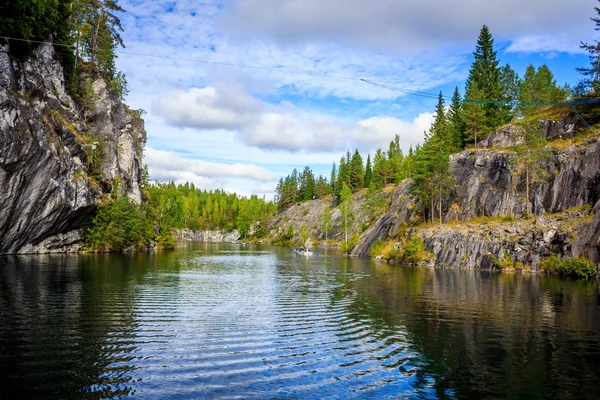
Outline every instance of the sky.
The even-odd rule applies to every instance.
[[[404,151],[422,141],[424,131],[429,129],[437,99],[405,93],[411,90],[450,97],[456,86],[462,93],[481,26],[486,23],[494,37],[499,63],[510,64],[521,76],[529,64],[549,66],[559,83],[575,84],[580,78],[575,68],[588,65],[589,58],[579,47],[581,40],[588,42],[599,39],[592,20],[597,0],[506,0],[499,2],[484,0],[187,0],[119,0],[126,13],[121,16],[125,48],[118,53],[117,68],[127,76],[129,91],[126,101],[133,108],[143,108],[148,139],[144,157],[153,181],[193,182],[197,187],[209,190],[219,189],[244,195],[256,194],[271,199],[278,180],[296,168],[300,171],[308,164],[315,173],[329,177],[333,162],[337,163],[347,150],[358,149],[364,158],[379,148],[385,149],[397,133]]]

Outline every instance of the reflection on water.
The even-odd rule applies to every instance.
[[[341,258],[335,252],[307,257],[276,248],[219,244],[190,244],[175,252],[148,254],[0,257],[0,398],[102,398],[119,397],[156,398],[345,398],[361,397],[484,398],[593,398],[600,387],[600,292],[597,282],[577,282],[529,275],[403,267]]]

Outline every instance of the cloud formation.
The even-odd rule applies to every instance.
[[[233,35],[255,35],[282,43],[300,43],[308,41],[344,43],[353,46],[360,46],[371,50],[420,51],[427,49],[438,49],[444,45],[462,45],[473,42],[482,24],[486,23],[497,37],[509,40],[515,37],[516,33],[523,35],[540,35],[553,38],[558,26],[563,31],[581,39],[581,22],[593,13],[593,4],[588,0],[508,0],[500,1],[478,0],[380,0],[376,2],[364,0],[347,1],[333,0],[236,0],[227,2],[222,20],[228,32]],[[576,47],[568,47],[568,51],[576,51]],[[558,48],[552,50],[563,51]]]
[[[211,185],[221,187],[230,179],[235,178],[243,178],[261,182],[271,182],[275,181],[280,177],[264,168],[252,165],[238,163],[232,164],[207,162],[191,159],[185,159],[175,153],[161,150],[156,150],[147,146],[145,153],[145,161],[148,165],[152,178],[164,181],[178,181],[187,180],[203,183],[199,186],[203,187],[205,182],[210,187]]]
[[[400,135],[402,144],[407,147],[422,141],[423,131],[428,129],[432,120],[432,114],[424,112],[409,122],[388,116],[377,116],[357,121],[353,121],[313,112],[308,112],[287,101],[275,105],[257,99],[232,88],[227,88],[222,91],[212,87],[173,91],[170,95],[161,98],[153,104],[152,111],[170,124],[178,127],[202,130],[220,129],[234,131],[237,139],[247,145],[270,151],[282,150],[292,152],[337,152],[355,148],[365,151],[371,151],[380,146],[385,146],[396,134]]]

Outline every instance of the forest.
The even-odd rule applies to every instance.
[[[436,217],[441,221],[441,200],[454,182],[449,169],[450,155],[470,146],[476,146],[485,135],[506,124],[517,122],[524,127],[524,145],[514,149],[519,171],[526,176],[528,186],[541,177],[536,169],[537,162],[545,156],[543,148],[544,142],[536,127],[536,119],[541,107],[594,95],[600,91],[600,46],[598,42],[581,44],[582,49],[590,54],[590,66],[579,68],[584,78],[574,87],[559,85],[548,67],[529,65],[522,77],[509,65],[500,65],[491,31],[484,25],[480,31],[463,95],[457,86],[450,99],[439,93],[433,124],[425,134],[423,143],[403,153],[398,134],[389,144],[387,149],[378,148],[374,154],[361,155],[358,149],[347,151],[337,164],[333,163],[330,177],[316,176],[308,165],[300,173],[296,170],[278,182],[275,191],[275,204],[253,196],[247,198],[217,190],[213,191],[200,190],[192,184],[159,183],[144,184],[145,201],[140,207],[118,193],[119,183],[114,181],[112,193],[99,207],[86,232],[86,243],[90,250],[117,250],[132,246],[142,247],[154,240],[159,247],[171,247],[173,243],[172,232],[173,228],[239,230],[243,238],[248,235],[262,236],[269,216],[298,202],[332,196],[333,204],[337,205],[351,193],[367,189],[371,194],[389,184],[397,184],[410,177],[413,181],[412,192],[426,205],[424,216],[434,222]],[[63,66],[66,82],[72,97],[86,108],[91,79],[103,78],[113,93],[121,98],[127,94],[126,77],[114,67],[118,47],[124,47],[120,34],[123,30],[119,17],[123,10],[116,0],[12,0],[0,3],[0,43],[9,42],[11,55],[15,57],[27,57],[39,42],[52,41]],[[579,112],[593,121],[600,118],[598,107],[581,105]],[[598,31],[600,27],[600,18],[592,18]]]
[[[275,200],[280,211],[298,202],[333,195],[334,202],[340,203],[340,193],[346,186],[354,193],[364,188],[379,189],[388,184],[397,184],[408,178],[414,179],[411,192],[427,204],[424,215],[434,223],[436,216],[441,222],[442,200],[453,184],[453,177],[450,171],[450,155],[472,146],[477,147],[478,142],[491,132],[510,123],[517,123],[523,127],[523,145],[513,148],[516,155],[517,171],[527,177],[527,192],[531,183],[542,178],[537,162],[547,156],[543,147],[545,143],[539,130],[539,116],[550,109],[565,108],[568,101],[594,95],[598,89],[598,45],[583,44],[582,47],[590,53],[591,67],[578,69],[585,77],[575,88],[557,83],[551,70],[545,64],[538,67],[530,64],[522,77],[508,64],[501,66],[494,45],[494,39],[488,27],[484,24],[480,31],[464,91],[464,96],[455,88],[448,106],[444,95],[440,91],[432,125],[425,134],[423,143],[403,153],[398,135],[390,142],[387,150],[377,149],[373,157],[367,153],[365,165],[363,156],[356,148],[352,154],[349,149],[338,165],[334,162],[329,180],[321,175],[316,181],[309,165],[300,174],[295,170],[277,183]],[[580,112],[595,122],[600,116],[597,106],[580,106]],[[592,18],[598,25],[598,19]]]

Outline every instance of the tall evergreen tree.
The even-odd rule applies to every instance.
[[[352,191],[354,192],[364,187],[364,175],[365,173],[362,158],[357,148],[352,156],[351,160],[350,169],[350,182]]]
[[[595,43],[582,43],[580,47],[589,53],[590,65],[587,67],[577,68],[578,71],[583,74],[584,78],[579,83],[576,88],[576,94],[581,95],[591,95],[598,96],[600,93],[600,41],[595,39]],[[591,20],[596,24],[595,30],[600,32],[600,7],[594,7],[597,14],[596,18],[591,16]]]
[[[483,25],[480,32],[474,54],[474,61],[470,69],[469,75],[466,84],[466,100],[503,101],[503,94],[501,82],[501,71],[498,65],[497,54],[494,48],[494,40],[487,26]],[[500,125],[505,122],[504,119],[503,106],[496,104],[485,104],[483,108],[485,112],[485,121],[480,125],[485,127],[484,134],[489,132],[492,128]],[[479,98],[475,97],[476,94],[480,96]]]
[[[332,193],[337,193],[336,186],[337,178],[337,174],[336,165],[334,161],[332,165],[332,170],[330,176],[330,181],[331,189]]]
[[[457,87],[455,87],[448,112],[448,121],[450,125],[450,142],[453,153],[461,150],[464,148],[465,140],[465,130],[466,128],[462,116],[463,105],[461,96]]]
[[[371,163],[370,154],[368,154],[365,170],[364,181],[364,187],[368,188],[371,184],[373,176],[373,172]]]
[[[462,115],[465,126],[465,139],[467,143],[474,143],[476,147],[478,142],[482,138],[485,133],[489,132],[489,120],[486,115],[485,105],[475,100],[468,100],[480,98],[483,96],[482,92],[474,87],[471,87],[468,92],[468,96],[463,105]]]

